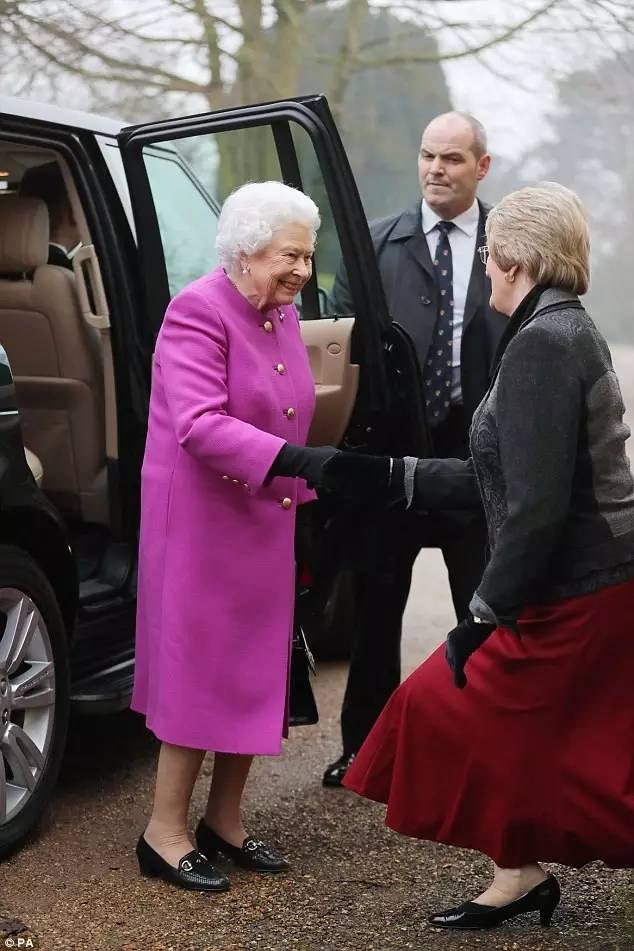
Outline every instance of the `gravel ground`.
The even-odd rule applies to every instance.
[[[133,713],[74,722],[61,785],[39,837],[3,865],[0,892],[0,918],[17,919],[30,929],[12,938],[37,936],[42,949],[193,951],[385,951],[478,948],[494,951],[633,951],[634,943],[633,875],[593,865],[578,873],[556,868],[565,897],[549,931],[534,923],[514,924],[487,934],[450,934],[430,929],[425,915],[476,892],[487,880],[487,862],[472,853],[402,838],[383,827],[383,808],[344,791],[323,790],[319,781],[324,764],[338,752],[338,709],[345,679],[344,664],[321,664],[316,686],[322,719],[319,726],[294,730],[281,759],[259,759],[249,784],[247,807],[250,829],[282,847],[294,863],[290,875],[267,878],[232,872],[232,891],[216,897],[184,892],[139,877],[133,848],[149,809],[156,744]],[[450,617],[440,560],[431,552],[417,564],[417,591],[427,588],[437,592],[433,631],[445,630]],[[417,596],[408,607],[405,667],[410,670],[441,638],[421,635],[422,604]],[[196,789],[191,816],[193,826],[202,809],[208,777],[202,776]]]
[[[533,920],[484,934],[450,934],[428,928],[425,916],[477,892],[487,881],[487,863],[475,854],[402,838],[383,827],[383,808],[344,791],[323,790],[319,782],[324,765],[339,753],[338,712],[346,674],[344,664],[321,664],[316,684],[321,720],[318,726],[293,730],[281,759],[261,759],[254,767],[246,798],[250,829],[281,847],[294,863],[290,875],[267,878],[232,872],[232,890],[218,897],[184,892],[139,877],[133,849],[149,811],[157,743],[144,730],[141,719],[131,713],[73,722],[61,785],[38,837],[2,866],[0,889],[0,949],[9,937],[17,949],[30,935],[41,949],[92,951],[187,951],[389,951],[474,948],[492,951],[634,951],[634,874],[593,865],[579,872],[553,867],[562,884],[563,900],[550,929],[541,929]],[[409,672],[438,644],[452,623],[447,581],[438,552],[426,552],[417,562],[413,592],[405,618],[404,671]],[[634,350],[614,348],[627,406],[634,409]],[[191,819],[194,826],[205,800],[210,763],[195,790]]]

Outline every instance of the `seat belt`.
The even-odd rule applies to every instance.
[[[81,313],[85,321],[99,332],[102,346],[102,357],[106,454],[108,459],[118,459],[118,432],[116,394],[111,340],[109,311],[95,249],[93,244],[82,245],[73,255],[72,262]],[[90,299],[83,264],[88,267],[92,303]]]

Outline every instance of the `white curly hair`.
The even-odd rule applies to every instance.
[[[318,207],[307,195],[297,189],[276,181],[249,182],[238,188],[227,197],[221,209],[215,242],[220,264],[230,273],[237,273],[241,254],[251,255],[265,247],[271,240],[275,231],[288,224],[301,224],[310,229],[314,241],[321,222]]]

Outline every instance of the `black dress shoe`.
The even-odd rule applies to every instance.
[[[278,853],[259,840],[251,837],[245,839],[241,847],[233,846],[218,835],[201,819],[196,829],[196,839],[199,849],[213,858],[223,857],[228,860],[247,870],[260,873],[276,873],[285,871],[290,868],[290,863]]]
[[[176,869],[159,855],[146,841],[142,835],[139,839],[136,848],[136,852],[141,873],[147,877],[157,877],[186,889],[202,891],[219,892],[226,891],[230,886],[229,879],[221,872],[216,869],[204,854],[195,850],[191,851],[182,857]]]
[[[327,787],[340,787],[347,770],[355,758],[355,753],[344,754],[337,760],[326,768],[322,781],[322,784]]]
[[[560,887],[555,877],[550,875],[547,879],[514,901],[500,907],[482,905],[474,902],[466,902],[452,909],[432,915],[428,920],[433,926],[451,929],[477,930],[493,928],[519,915],[535,911],[539,912],[541,926],[549,927],[555,909],[560,901]]]

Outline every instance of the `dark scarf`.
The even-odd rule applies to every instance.
[[[527,293],[510,317],[508,324],[502,336],[498,345],[493,363],[493,376],[495,374],[505,351],[510,342],[516,335],[524,322],[533,312],[541,294],[546,290],[547,286],[538,284]]]

